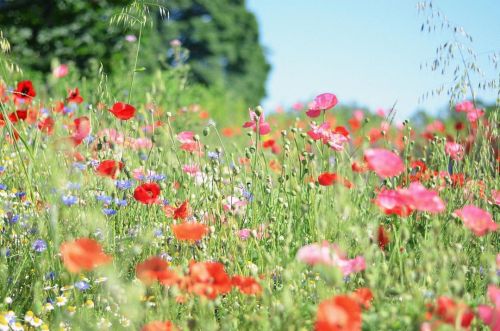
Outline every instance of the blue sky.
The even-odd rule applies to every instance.
[[[419,28],[425,19],[425,15],[419,14],[416,8],[417,1],[406,0],[247,0],[247,7],[255,13],[259,24],[261,40],[267,50],[268,58],[273,68],[267,83],[268,97],[262,102],[266,110],[273,110],[279,105],[289,106],[299,100],[305,101],[322,92],[331,92],[337,95],[341,103],[367,106],[374,110],[380,107],[388,109],[397,101],[397,119],[409,118],[416,109],[425,109],[434,114],[447,107],[448,96],[434,97],[420,103],[418,97],[443,83],[453,81],[450,76],[444,77],[419,68],[421,63],[433,59],[437,45],[449,39],[449,35],[443,32],[431,34],[422,33]],[[435,2],[451,21],[463,27],[474,39],[473,48],[479,54],[479,63],[488,78],[499,78],[499,70],[489,64],[488,55],[495,50],[500,56],[500,0],[440,0]],[[494,102],[497,94],[491,90],[489,93],[478,93],[483,99]]]

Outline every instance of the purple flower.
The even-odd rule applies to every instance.
[[[83,281],[79,281],[75,283],[74,286],[81,291],[89,290],[90,286],[87,282]]]
[[[47,249],[47,245],[45,241],[41,239],[37,239],[32,245],[32,249],[36,252],[40,253],[46,250]]]
[[[71,206],[77,203],[78,202],[78,198],[77,197],[68,195],[69,196],[62,196],[62,201],[65,205],[70,206]]]
[[[105,215],[110,216],[114,215],[118,212],[116,210],[109,208],[103,208],[102,210]]]

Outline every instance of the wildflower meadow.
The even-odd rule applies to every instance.
[[[188,48],[178,39],[167,45],[176,63],[151,72],[141,66],[141,41],[154,27],[151,15],[168,16],[168,0],[164,9],[140,0],[118,10],[107,23],[120,30],[124,44],[121,69],[111,74],[96,63],[85,73],[73,62],[52,61],[50,72],[24,70],[10,51],[9,34],[1,34],[0,81],[0,330],[345,330],[500,330],[500,236],[498,218],[500,207],[499,105],[482,103],[470,95],[453,101],[445,118],[429,117],[425,123],[395,122],[395,108],[372,110],[349,107],[334,89],[300,101],[284,112],[273,112],[191,83]]]

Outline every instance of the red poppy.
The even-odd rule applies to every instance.
[[[128,120],[134,117],[136,110],[136,108],[129,104],[128,104],[121,102],[116,102],[111,109],[108,110],[113,114],[113,115],[121,120]]]
[[[172,225],[172,230],[176,239],[183,241],[192,241],[192,242],[200,240],[208,233],[208,227],[203,224],[195,222],[188,222],[179,224],[175,225]]]
[[[89,118],[85,116],[81,117],[74,120],[73,125],[73,132],[71,137],[73,141],[75,146],[79,145],[91,132],[91,123]]]
[[[347,138],[349,138],[349,133],[347,129],[343,126],[338,126],[332,131],[335,133],[340,134]]]
[[[349,296],[345,295],[340,295],[324,301],[319,304],[315,326],[315,331],[356,331],[361,330],[362,322],[361,313],[361,309],[357,302]]]
[[[368,288],[362,287],[364,288],[359,288],[354,291],[352,295],[353,298],[358,304],[368,310],[371,306],[371,302],[373,299],[373,295],[372,291]]]
[[[469,307],[465,304],[460,302],[456,302],[452,299],[446,296],[442,296],[437,299],[437,304],[434,308],[433,311],[436,317],[437,317],[443,322],[450,325],[456,325],[457,320],[463,328],[468,328],[471,324],[474,318],[474,314]]]
[[[28,115],[28,111],[26,110],[16,110],[16,111],[11,113],[8,117],[9,119],[12,123],[16,123],[21,120],[21,121],[25,121],[27,119]]]
[[[50,135],[53,133],[55,122],[51,117],[47,117],[39,122],[37,126],[40,131]]]
[[[164,285],[171,285],[176,283],[179,278],[176,273],[168,269],[168,263],[164,260],[159,257],[152,257],[141,263],[136,266],[136,275],[145,285],[150,285],[156,281]]]
[[[256,295],[261,293],[262,292],[262,288],[261,286],[254,278],[250,277],[238,276],[234,276],[231,280],[233,286],[237,287],[240,291],[241,293],[249,295]]]
[[[176,331],[178,330],[172,322],[168,321],[154,321],[144,325],[141,329],[141,331]]]
[[[96,169],[97,173],[102,176],[111,177],[109,178],[115,179],[119,173],[124,167],[124,165],[122,162],[111,160],[103,160]]]
[[[27,80],[18,83],[16,90],[14,92],[14,98],[16,102],[23,101],[29,101],[36,96],[36,92],[31,81]]]
[[[189,203],[186,199],[178,208],[175,209],[173,216],[174,219],[179,220],[177,219],[183,220],[187,218],[190,214],[190,208]]]
[[[223,264],[216,262],[192,262],[189,267],[189,279],[186,285],[189,292],[206,297],[213,300],[219,295],[228,293],[231,289],[232,285],[231,280],[225,271]]]
[[[159,195],[161,191],[160,186],[156,183],[144,183],[136,188],[134,191],[134,198],[139,202],[143,204],[153,204],[157,202],[158,198]]]
[[[329,186],[333,184],[337,181],[338,177],[337,175],[338,174],[325,172],[318,177],[318,181],[321,186]]]
[[[79,104],[83,102],[83,98],[82,97],[79,93],[79,90],[80,89],[76,88],[72,90],[69,90],[67,100],[68,103],[75,103]]]
[[[104,253],[100,244],[93,239],[85,238],[81,238],[74,241],[61,244],[60,249],[64,265],[71,273],[78,273],[82,271],[89,271],[101,265],[108,264],[112,258]]]

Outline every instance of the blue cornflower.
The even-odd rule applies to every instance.
[[[89,135],[83,139],[83,141],[86,145],[90,145],[91,143],[95,141],[95,137],[91,135]]]
[[[37,239],[32,245],[32,249],[36,252],[40,253],[46,250],[47,249],[47,245],[45,241],[41,239]]]
[[[5,171],[5,167],[4,166],[0,166],[0,173],[1,173]]]
[[[7,185],[0,183],[0,190],[6,190],[7,189]]]
[[[90,160],[89,163],[93,168],[95,168],[99,166],[100,162],[99,160]]]
[[[132,181],[128,180],[117,180],[115,185],[116,185],[117,188],[121,190],[126,190],[131,188],[132,186]]]
[[[117,198],[116,197],[114,201],[115,205],[116,205],[120,207],[124,207],[127,206],[128,203],[127,200],[123,199],[124,200]]]
[[[18,222],[19,218],[20,218],[19,215],[11,214],[13,213],[8,213],[8,217],[7,218],[10,224],[14,224]]]
[[[69,195],[67,196],[62,196],[62,201],[65,205],[70,206],[76,204],[78,202],[78,198],[74,196]]]
[[[154,231],[154,235],[157,237],[162,237],[163,235],[163,233],[161,229],[157,229]]]
[[[103,195],[98,195],[97,198],[98,201],[102,201],[103,203],[107,205],[111,204],[112,200],[112,197],[111,196]]]
[[[218,160],[220,156],[220,154],[218,152],[214,151],[208,151],[207,154],[208,157],[213,160]]]
[[[250,202],[253,200],[253,194],[247,190],[246,189],[242,189],[242,194],[245,199]]]
[[[75,288],[76,288],[81,291],[84,291],[89,289],[90,287],[90,285],[86,282],[82,280],[83,281],[79,281],[74,284]]]
[[[147,176],[147,179],[151,181],[161,181],[165,179],[166,177],[165,175],[161,174],[149,174],[151,175]]]
[[[21,192],[16,192],[15,195],[17,198],[22,198],[26,196],[26,192],[25,192],[19,191]]]
[[[63,109],[63,114],[65,114],[66,115],[71,113],[74,112],[74,109],[72,109],[69,107],[65,106]]]
[[[49,272],[45,275],[45,279],[48,280],[53,280],[57,277],[56,276],[55,272]]]
[[[109,208],[103,208],[102,210],[105,215],[110,216],[114,215],[118,212],[116,210]]]

